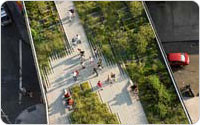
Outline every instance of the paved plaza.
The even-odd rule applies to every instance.
[[[64,93],[64,89],[77,84],[81,83],[85,81],[89,81],[94,91],[97,92],[104,103],[107,103],[110,108],[112,113],[118,114],[119,119],[122,124],[143,124],[148,123],[142,107],[141,103],[131,96],[130,90],[129,78],[126,74],[122,74],[119,67],[116,64],[112,65],[108,65],[102,56],[104,68],[99,72],[99,76],[97,77],[93,73],[93,69],[94,65],[90,65],[89,60],[86,60],[86,69],[81,69],[78,48],[80,48],[85,51],[85,59],[88,59],[92,54],[91,46],[90,48],[83,26],[80,23],[77,12],[74,19],[70,22],[67,18],[67,12],[70,8],[74,8],[73,2],[69,1],[60,2],[62,1],[56,1],[55,4],[62,22],[64,30],[67,36],[70,45],[72,45],[71,41],[73,37],[77,34],[80,34],[82,43],[75,47],[72,53],[62,58],[56,60],[52,60],[51,62],[53,69],[54,73],[53,73],[48,76],[50,83],[50,87],[47,91],[47,97],[49,109],[49,116],[50,124],[70,124],[69,116],[71,111],[69,111],[64,105],[64,101],[63,97]],[[116,74],[116,81],[111,85],[105,82],[108,76],[112,72]],[[73,71],[80,70],[80,75],[75,83],[73,77]],[[103,90],[97,90],[97,83],[100,79],[104,84]],[[96,63],[98,60],[98,58],[94,58]],[[91,113],[87,115],[92,115]]]

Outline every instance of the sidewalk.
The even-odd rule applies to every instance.
[[[92,87],[95,88],[98,81],[100,80],[104,83],[107,78],[108,74],[112,72],[116,74],[117,81],[111,85],[105,85],[103,90],[98,92],[102,101],[108,104],[112,112],[117,114],[122,124],[143,124],[147,123],[146,117],[142,107],[140,101],[136,101],[135,99],[131,99],[129,91],[128,92],[129,85],[128,81],[129,81],[128,77],[121,75],[119,69],[117,65],[107,66],[105,65],[105,61],[103,61],[104,69],[99,72],[99,76],[95,77],[92,73],[92,67],[86,64],[86,69],[82,69],[78,78],[77,82],[74,82],[72,75],[72,72],[76,70],[81,68],[77,48],[81,48],[81,49],[85,51],[85,58],[88,59],[92,55],[91,50],[89,45],[83,28],[77,15],[76,15],[74,19],[70,22],[66,19],[67,15],[67,11],[73,6],[73,2],[69,1],[59,2],[61,1],[56,1],[56,6],[63,25],[64,26],[64,30],[68,38],[69,42],[71,42],[71,39],[77,34],[81,35],[82,44],[79,44],[72,54],[60,59],[51,62],[53,67],[54,73],[48,76],[51,84],[51,88],[47,91],[47,96],[49,107],[49,118],[51,124],[70,124],[68,117],[70,113],[64,106],[64,103],[62,98],[64,89],[72,85],[80,83],[87,80],[91,83]]]

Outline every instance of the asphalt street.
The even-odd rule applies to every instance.
[[[19,91],[19,42],[20,36],[15,24],[13,23],[5,27],[1,27],[1,104],[3,112],[8,116],[9,120],[13,123],[18,115],[24,110],[28,107],[37,104],[41,103],[40,100],[40,91],[39,84],[37,78],[36,70],[34,64],[31,48],[27,43],[23,42],[22,43],[22,64],[23,68],[22,73],[23,73],[22,78],[23,78],[22,83],[25,88],[32,91],[33,93],[33,98],[31,98],[27,96],[23,96],[22,99],[22,103],[18,105]]]
[[[181,42],[180,41],[176,42],[164,42],[162,43],[164,48],[167,54],[168,53],[172,53],[187,52],[189,55],[190,60],[190,64],[189,65],[177,68],[172,68],[174,75],[176,81],[179,88],[181,88],[185,86],[186,85],[190,84],[193,91],[195,95],[198,95],[199,91],[199,41],[185,41]]]

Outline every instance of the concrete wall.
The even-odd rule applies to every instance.
[[[173,1],[175,2],[169,1],[170,2],[162,1],[157,2],[153,1],[155,2],[146,2],[147,5],[152,18],[159,36],[162,42],[184,41],[199,40],[199,9],[198,5],[194,2],[182,1]]]

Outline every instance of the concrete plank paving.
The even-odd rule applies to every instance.
[[[54,72],[54,73],[49,75],[48,77],[51,84],[51,87],[48,89],[47,96],[49,108],[49,118],[51,124],[70,124],[69,117],[71,111],[68,111],[64,105],[63,95],[64,93],[64,89],[76,84],[81,83],[85,81],[89,81],[94,91],[98,92],[103,102],[108,104],[110,108],[112,113],[116,113],[119,117],[122,124],[143,124],[147,123],[147,120],[140,102],[130,97],[130,93],[128,89],[130,87],[129,82],[129,78],[120,75],[119,69],[117,65],[110,66],[105,66],[103,70],[99,72],[99,76],[97,78],[92,72],[93,66],[89,65],[89,61],[86,61],[86,68],[81,70],[81,67],[78,53],[77,48],[80,48],[85,51],[85,59],[88,59],[92,55],[91,50],[86,37],[83,27],[80,23],[77,12],[74,19],[70,23],[67,19],[67,12],[70,8],[74,7],[73,2],[69,1],[65,1],[61,2],[57,0],[55,3],[64,28],[66,34],[70,44],[71,44],[71,39],[78,33],[81,37],[82,43],[77,46],[72,54],[59,59],[55,60],[51,62]],[[107,77],[111,72],[115,73],[117,77],[117,81],[111,85],[106,82]],[[72,73],[77,69],[81,71],[77,81],[75,82],[73,79]],[[103,90],[97,90],[97,83],[100,79],[104,84]],[[105,64],[105,61],[102,63]]]

